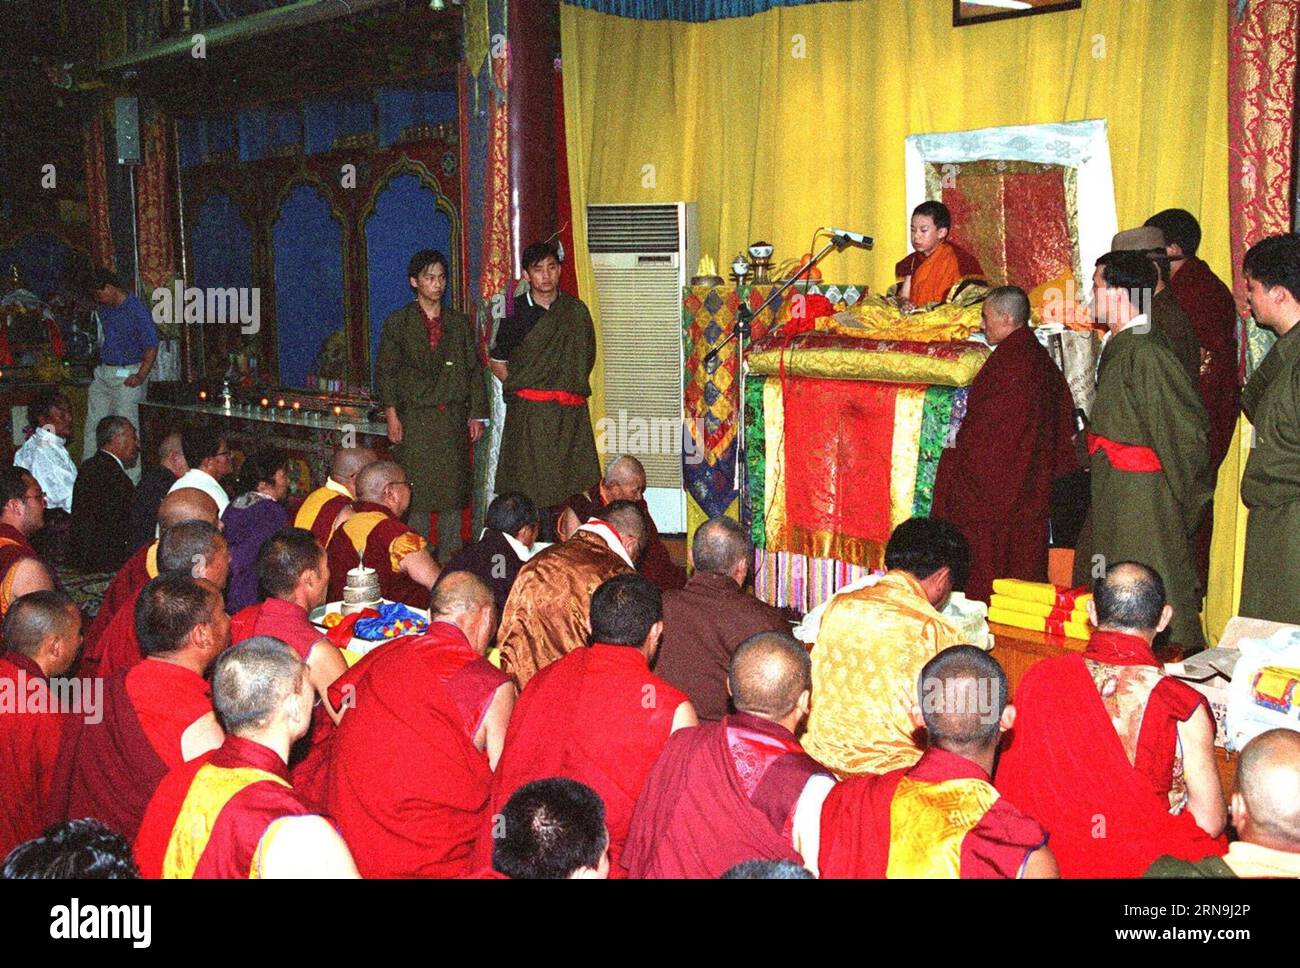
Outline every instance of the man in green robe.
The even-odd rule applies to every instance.
[[[1289,623],[1300,623],[1300,388],[1300,256],[1300,236],[1291,233],[1262,240],[1247,252],[1243,266],[1251,309],[1257,322],[1274,330],[1279,337],[1245,387],[1240,402],[1254,429],[1253,445],[1241,483],[1241,499],[1249,510],[1240,607],[1240,615]]]
[[[446,257],[434,250],[422,250],[413,256],[408,267],[408,280],[416,299],[386,317],[375,367],[375,383],[387,420],[389,440],[396,446],[396,456],[405,471],[412,490],[408,524],[418,535],[430,536],[432,514],[437,514],[438,558],[444,562],[462,547],[461,525],[463,510],[471,500],[473,477],[470,465],[470,446],[480,438],[488,411],[483,370],[479,356],[476,330],[468,316],[442,305],[448,279]]]
[[[503,321],[490,355],[489,368],[502,381],[506,412],[495,484],[496,493],[515,491],[528,495],[540,509],[553,508],[600,479],[601,473],[587,401],[591,392],[589,378],[596,356],[595,328],[584,302],[559,291],[560,266],[556,247],[551,243],[533,243],[525,249],[522,260],[528,277],[529,291],[515,299],[512,314]]]
[[[1191,541],[1213,495],[1207,440],[1208,418],[1198,392],[1163,332],[1152,327],[1148,311],[1158,278],[1156,267],[1139,252],[1111,252],[1099,258],[1094,277],[1094,313],[1108,329],[1099,363],[1097,393],[1089,428],[1092,533],[1087,565],[1105,567],[1127,560],[1143,563],[1160,573],[1174,610],[1169,641],[1189,654],[1205,648],[1199,615],[1201,597]]]

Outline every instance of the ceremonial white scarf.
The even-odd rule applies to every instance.
[[[592,519],[578,528],[576,532],[588,531],[600,537],[614,553],[618,555],[629,567],[635,570],[636,566],[629,556],[617,534],[612,527],[605,522],[598,519]]]

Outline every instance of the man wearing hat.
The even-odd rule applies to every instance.
[[[1168,338],[1177,358],[1191,378],[1194,386],[1200,386],[1201,345],[1195,329],[1169,287],[1170,261],[1166,251],[1165,237],[1160,229],[1152,225],[1121,231],[1112,238],[1111,251],[1137,251],[1145,253],[1156,266],[1159,278],[1150,307],[1150,318],[1153,329],[1163,331]]]

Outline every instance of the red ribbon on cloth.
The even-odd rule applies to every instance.
[[[1163,470],[1159,457],[1153,449],[1144,446],[1125,444],[1111,440],[1095,433],[1088,432],[1088,451],[1090,456],[1103,449],[1111,465],[1117,470],[1129,472],[1158,472]]]
[[[528,388],[515,391],[515,395],[519,398],[533,402],[552,402],[567,406],[582,406],[586,404],[587,398],[581,395],[561,390],[549,390]]]
[[[1087,584],[1068,589],[1058,588],[1056,594],[1055,609],[1060,609],[1070,612],[1074,611],[1078,599],[1091,591]]]

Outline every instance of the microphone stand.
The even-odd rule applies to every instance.
[[[745,377],[746,347],[753,319],[777,301],[785,291],[794,285],[832,249],[841,251],[853,243],[847,238],[832,235],[824,247],[809,259],[796,273],[777,288],[753,311],[742,298],[737,313],[737,321],[730,334],[704,357],[702,365],[706,367],[719,355],[723,348],[734,340],[737,344],[737,444],[733,483],[739,499],[739,515],[742,522],[746,522],[747,504],[747,482],[745,471],[747,452],[745,416]]]

